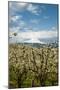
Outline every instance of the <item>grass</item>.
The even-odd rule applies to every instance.
[[[34,48],[30,46],[26,45],[28,46],[16,44],[10,44],[9,47],[9,88],[21,88],[30,87],[34,87],[49,86],[53,86],[58,85],[58,48],[45,47],[43,48]]]

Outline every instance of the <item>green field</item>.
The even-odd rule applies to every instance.
[[[11,44],[9,46],[9,88],[18,88],[33,87],[50,86],[54,86],[58,85],[58,48],[46,47],[40,48],[34,47],[27,45]]]

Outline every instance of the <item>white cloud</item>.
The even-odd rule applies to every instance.
[[[45,42],[43,42],[37,39],[33,39],[32,37],[32,39],[24,41],[24,42],[31,43],[38,43],[45,44]]]
[[[21,12],[26,9],[28,3],[15,2],[13,1],[14,2],[10,1],[9,4],[9,15],[15,15],[17,11],[18,12]]]
[[[25,30],[23,29],[27,27],[25,26],[29,27],[28,26],[25,21],[21,20],[20,19],[17,26],[19,27],[19,31]]]
[[[31,18],[30,22],[33,24],[37,24],[41,21],[38,19],[34,19],[32,20]]]
[[[38,6],[31,3],[23,2],[24,3],[18,2],[9,2],[9,8],[11,13],[12,11],[13,15],[17,10],[17,12],[21,12],[25,10],[27,10],[33,14],[38,15],[42,12],[42,8],[39,8]]]
[[[15,33],[13,32],[19,33],[17,32],[21,29],[20,28],[19,26],[15,27],[10,27],[9,29],[9,33]]]
[[[52,30],[56,30],[56,26],[55,28],[53,25]]]
[[[26,7],[28,3],[24,2],[22,2],[24,3],[20,2],[15,3],[18,4],[16,5],[22,8]]]
[[[42,17],[45,19],[49,19],[51,17],[47,16]]]
[[[31,39],[34,38],[32,39],[36,38],[34,39],[39,38],[50,38],[58,36],[57,35],[57,31],[39,31],[37,32],[33,31],[35,32],[31,31],[29,32],[21,32],[17,35],[22,38],[27,38],[25,39],[29,38]]]
[[[44,43],[38,40],[41,39],[50,38],[57,37],[57,31],[47,31],[45,30],[43,31],[34,32],[36,31],[32,32],[34,31],[24,32],[22,32],[18,33],[16,37],[12,36],[16,39],[15,40],[22,42],[20,41],[25,42],[24,40],[26,39],[30,39],[25,41],[27,42],[29,42],[32,43],[30,42],[36,43],[40,43],[38,42],[42,43]]]
[[[18,8],[25,8],[23,7],[27,6],[28,3],[22,2],[24,3],[20,2],[13,2],[15,1],[11,2],[10,0],[9,5],[10,9],[11,7]]]
[[[9,16],[9,22],[13,22],[11,21],[15,22],[20,19],[22,19],[22,15],[15,15],[13,16]]]
[[[15,32],[18,31],[25,29],[25,30],[30,28],[26,27],[26,22],[21,19],[20,18],[19,16],[14,16],[12,17],[11,17],[9,21],[11,25],[13,20],[16,24],[17,22],[16,27],[14,24],[12,28],[10,25],[9,30],[9,32],[12,31],[10,32],[15,31]],[[19,21],[18,19],[19,18]]]
[[[19,19],[21,17],[19,16],[12,16],[11,19],[13,21],[15,21]]]
[[[20,27],[21,25],[21,27],[26,25],[26,23],[22,20],[20,20],[19,25]]]
[[[27,8],[28,11],[36,15],[40,15],[38,13],[38,7],[31,4],[29,4]]]

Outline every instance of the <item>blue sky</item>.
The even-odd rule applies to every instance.
[[[27,3],[23,2],[25,3],[19,2],[11,2],[10,0],[9,5],[9,37],[12,37],[8,39],[10,40],[9,41],[13,43],[14,42],[23,42],[32,43],[30,42],[35,43],[43,43],[47,42],[48,44],[48,41],[53,41],[57,40],[58,34],[57,36],[58,30],[58,22],[57,24],[58,20],[58,5],[54,4],[55,5],[51,4],[47,4],[35,3]],[[14,36],[15,31],[17,34],[17,36]]]

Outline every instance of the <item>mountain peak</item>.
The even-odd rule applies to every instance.
[[[27,40],[23,42],[30,43],[38,43],[45,44],[45,43],[37,39],[29,39],[31,40]]]

